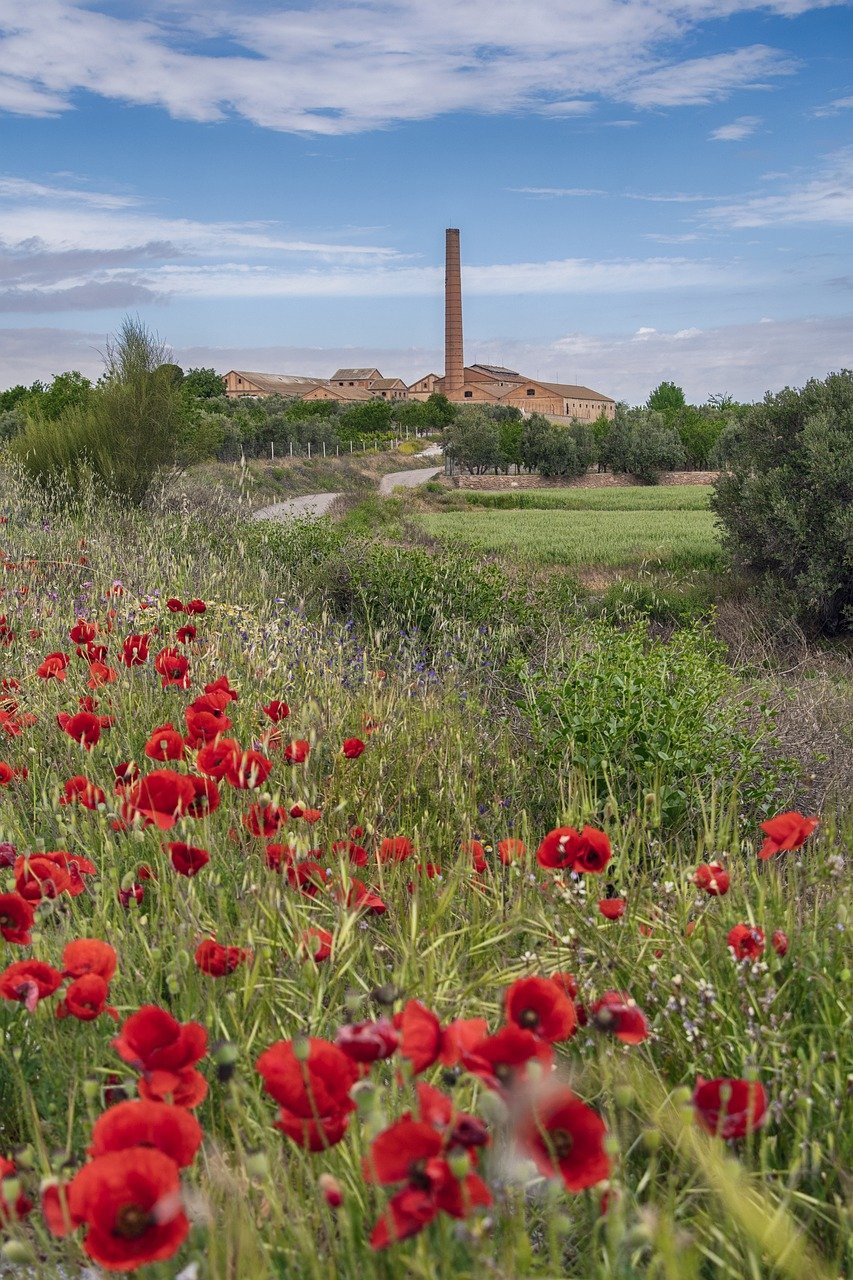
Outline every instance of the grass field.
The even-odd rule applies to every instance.
[[[674,486],[666,489],[620,489],[558,492],[535,497],[550,509],[489,510],[472,503],[471,510],[425,514],[421,519],[427,531],[438,537],[466,540],[486,550],[507,553],[520,560],[549,565],[620,567],[652,562],[674,567],[713,567],[720,552],[713,513],[707,508],[707,495],[685,485],[683,491]]]
[[[669,486],[615,486],[611,488],[565,488],[506,491],[451,491],[451,496],[464,499],[470,506],[500,509],[556,509],[577,511],[600,510],[610,511],[659,510],[665,511],[696,510],[707,510],[712,485],[673,485]]]

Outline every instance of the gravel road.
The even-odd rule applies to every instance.
[[[327,514],[332,504],[340,494],[336,493],[323,493],[292,498],[260,509],[252,513],[252,520],[264,520],[281,521],[291,518],[311,516],[321,516]],[[443,470],[441,466],[430,468],[422,468],[390,473],[380,478],[379,493],[385,496],[391,495],[395,487],[415,487],[427,481]],[[426,452],[437,454],[440,452],[438,446],[434,446]]]

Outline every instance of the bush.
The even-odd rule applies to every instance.
[[[853,630],[853,372],[847,369],[821,380],[812,380],[801,390],[786,389],[752,408],[745,421],[726,441],[729,470],[718,480],[711,504],[723,525],[724,543],[736,567],[762,585],[764,598],[773,601],[776,609],[796,616],[808,628],[829,633]]]

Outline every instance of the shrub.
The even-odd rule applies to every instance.
[[[737,568],[762,585],[764,598],[773,600],[777,609],[796,616],[809,628],[830,633],[853,630],[853,372],[845,370],[821,380],[811,380],[802,390],[787,389],[756,406],[726,440],[729,469],[719,480],[711,503],[723,526],[724,544]]]

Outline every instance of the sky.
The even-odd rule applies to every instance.
[[[74,368],[97,377],[107,337],[131,313],[168,341],[181,365],[329,376],[338,365],[369,365],[408,381],[443,368],[443,259],[445,226],[461,228],[466,360],[507,364],[532,377],[582,384],[637,404],[663,379],[679,382],[694,403],[718,393],[751,400],[853,363],[853,4],[819,0],[354,0],[0,0],[0,388]]]

